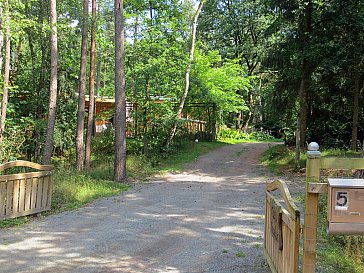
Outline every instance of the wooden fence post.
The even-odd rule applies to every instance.
[[[319,150],[319,146],[316,142],[311,142],[308,147],[307,155],[306,172],[306,197],[305,202],[304,225],[304,229],[303,234],[304,238],[303,247],[303,273],[316,273],[316,262],[317,226],[318,204],[318,194],[308,192],[308,182],[319,182],[320,174],[320,161],[321,155]]]

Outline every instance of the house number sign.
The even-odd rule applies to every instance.
[[[347,211],[348,210],[349,200],[349,192],[347,191],[337,191],[335,196],[336,196],[335,206],[335,210]]]

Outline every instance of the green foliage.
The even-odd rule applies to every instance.
[[[271,141],[276,139],[272,136],[266,133],[260,132],[253,132],[250,134],[244,132],[240,132],[234,129],[233,129],[226,127],[221,127],[218,133],[218,137],[222,139],[234,139],[238,140],[257,141]]]
[[[205,53],[201,50],[196,50],[192,74],[193,79],[191,84],[193,91],[191,95],[196,99],[202,99],[217,106],[218,110],[226,115],[226,113],[237,112],[247,109],[244,96],[251,87],[250,83],[251,79],[247,77],[245,72],[236,60],[223,61],[217,50]]]
[[[220,128],[218,135],[219,138],[224,139],[235,139],[250,140],[250,135],[244,132],[240,132],[236,130],[226,127],[222,127],[224,128]]]

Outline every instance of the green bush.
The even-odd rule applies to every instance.
[[[273,140],[276,139],[271,135],[261,132],[254,132],[249,136],[252,138],[256,140],[262,141],[266,141]]]
[[[218,138],[223,139],[234,139],[238,140],[255,141],[266,141],[273,140],[276,139],[272,136],[266,133],[260,132],[252,132],[251,134],[244,132],[240,132],[234,129],[223,126],[218,133]]]

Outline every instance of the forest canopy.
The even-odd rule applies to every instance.
[[[196,43],[189,75],[190,84],[182,117],[213,123],[207,130],[211,132],[225,126],[247,133],[258,131],[269,132],[277,137],[298,135],[301,146],[312,140],[328,146],[360,148],[364,139],[363,87],[364,1],[289,0],[285,1],[263,0],[224,0],[206,0],[197,19]],[[124,2],[125,64],[125,86],[126,102],[137,106],[133,111],[132,135],[144,141],[144,151],[163,148],[170,129],[175,124],[176,112],[184,90],[191,46],[193,22],[199,2],[187,0],[163,0],[141,1],[129,0]],[[51,10],[47,0],[1,0],[0,58],[2,109],[0,158],[2,162],[18,158],[39,161],[46,141],[51,78]],[[91,3],[72,0],[56,2],[58,52],[57,104],[54,131],[53,156],[74,158],[77,119],[82,37],[85,3],[89,4],[86,21],[90,26],[85,34],[90,37],[86,43],[89,57],[93,21]],[[95,96],[114,98],[115,84],[115,47],[114,0],[97,0],[95,8],[95,64],[93,69]],[[86,58],[86,96],[90,91],[90,57]],[[201,109],[190,107],[195,104],[202,105]]]

